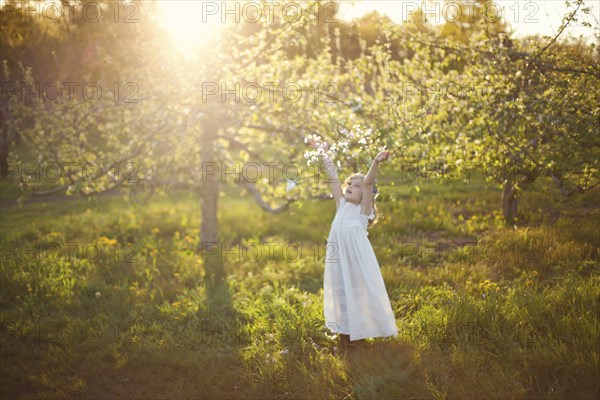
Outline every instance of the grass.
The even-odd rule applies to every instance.
[[[144,207],[118,197],[77,202],[34,203],[22,208],[3,208],[0,213],[2,228],[2,258],[0,270],[1,398],[227,398],[442,399],[484,398],[497,399],[596,399],[599,395],[600,241],[598,191],[565,203],[542,181],[522,198],[518,225],[506,228],[498,211],[500,191],[486,188],[482,182],[444,184],[394,185],[382,178],[378,202],[379,220],[368,234],[379,260],[399,329],[398,338],[377,339],[348,355],[339,355],[335,339],[323,328],[322,285],[324,246],[335,207],[332,202],[305,202],[280,215],[264,214],[250,199],[228,191],[220,200],[219,221],[228,278],[225,285],[207,285],[202,258],[194,250],[199,240],[200,210],[196,196],[181,192],[159,193]]]

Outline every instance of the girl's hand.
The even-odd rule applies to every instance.
[[[382,151],[376,156],[375,161],[380,162],[387,160],[389,158],[389,154],[390,154],[389,150],[386,150]]]

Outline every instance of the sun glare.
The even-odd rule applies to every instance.
[[[194,50],[203,45],[207,44],[209,38],[213,37],[220,28],[222,24],[217,15],[212,15],[207,12],[208,8],[204,5],[205,1],[159,1],[159,25],[163,27],[173,38],[177,45],[181,50],[188,51]]]

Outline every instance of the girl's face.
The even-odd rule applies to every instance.
[[[362,186],[363,180],[359,178],[354,178],[344,184],[346,185],[344,192],[344,196],[347,201],[355,204],[359,204],[362,200],[363,190]]]

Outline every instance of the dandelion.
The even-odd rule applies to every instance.
[[[189,243],[194,243],[194,239],[190,236],[188,235],[187,234],[184,238],[185,241]]]
[[[100,298],[101,297],[101,293],[97,291],[96,293],[95,291],[95,296],[96,298]]]
[[[156,234],[160,232],[160,229],[158,227],[154,227],[151,229],[151,233],[154,234]]]
[[[109,239],[109,238],[105,236],[101,236],[98,240],[99,243],[108,245],[112,246],[117,244],[117,240],[115,239]]]

